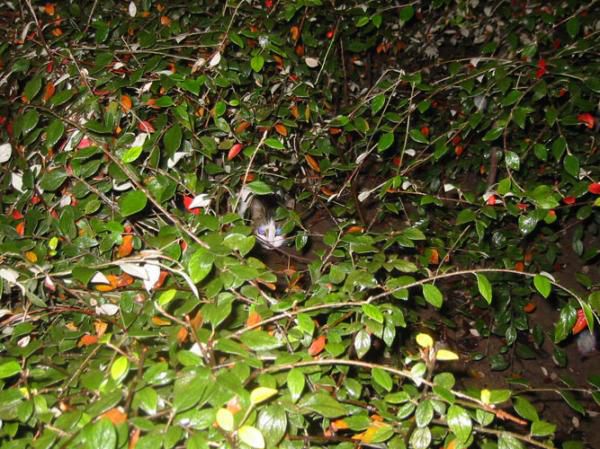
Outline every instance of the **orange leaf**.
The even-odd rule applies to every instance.
[[[247,327],[251,327],[261,322],[262,321],[262,317],[255,311],[251,311],[248,316],[247,320],[246,321],[246,325]]]
[[[56,37],[60,37],[63,33],[62,29],[58,27],[55,27],[51,32],[52,35]]]
[[[242,175],[240,178],[240,180],[244,183],[248,183],[254,181],[256,178],[254,174],[255,173],[250,172],[246,175]]]
[[[52,16],[56,15],[55,14],[55,4],[53,3],[46,3],[44,7],[44,12],[49,15]]]
[[[102,321],[98,320],[94,322],[94,327],[97,335],[99,339],[100,338],[104,335],[108,326],[107,322]]]
[[[177,340],[180,344],[184,343],[187,339],[189,333],[187,329],[185,327],[181,326],[178,331],[176,336]]]
[[[227,156],[227,160],[230,161],[234,158],[241,152],[243,148],[242,144],[238,143],[232,146],[229,151]]]
[[[331,127],[330,129],[329,127],[329,134],[335,136],[335,135],[339,135],[342,131],[342,129],[340,128],[335,127]]]
[[[129,256],[132,253],[133,249],[133,242],[134,236],[130,234],[129,234],[122,236],[122,242],[118,249],[118,257],[121,258]]]
[[[78,347],[82,347],[87,346],[94,345],[98,343],[98,337],[93,335],[92,335],[87,334],[82,336],[78,343]]]
[[[305,52],[304,47],[302,44],[300,44],[295,47],[295,52],[297,56],[302,57],[303,57]]]
[[[56,89],[54,83],[50,81],[46,84],[43,96],[43,99],[42,97],[44,103],[48,101],[54,94]]]
[[[31,263],[36,263],[38,259],[38,257],[36,253],[32,251],[27,251],[25,254],[25,258]]]
[[[298,26],[295,25],[290,28],[290,35],[291,39],[294,43],[299,39],[300,35],[300,30]]]
[[[307,154],[305,155],[305,159],[308,164],[315,172],[320,173],[320,171],[321,171],[318,163],[311,155]]]
[[[529,302],[523,307],[523,311],[526,313],[531,313],[535,311],[537,306],[536,305],[534,302]]]
[[[333,429],[336,431],[347,429],[349,428],[349,425],[342,419],[337,419],[339,420],[335,420],[332,424]]]
[[[16,231],[19,236],[23,236],[25,232],[25,222],[23,221],[16,225]]]
[[[575,324],[572,329],[572,334],[576,335],[581,332],[586,328],[588,327],[587,318],[586,320],[585,314],[583,309],[579,309],[577,312],[577,318]]]
[[[457,145],[454,150],[457,157],[460,157],[464,151],[464,147],[461,145]]]
[[[162,17],[161,15],[160,21],[161,25],[166,26],[170,26],[171,24],[171,20],[168,16],[164,15]]]
[[[124,424],[127,420],[127,414],[115,407],[109,410],[103,414],[102,413],[101,418],[106,418],[110,421],[115,425]]]
[[[126,273],[124,273],[117,277],[117,287],[122,288],[120,287],[125,287],[130,285],[135,281],[133,277]]]
[[[334,195],[335,192],[331,189],[326,186],[322,186],[320,190],[323,194],[327,196],[331,196]]]
[[[159,275],[159,279],[156,282],[153,287],[153,289],[158,289],[162,287],[165,281],[169,274],[169,272],[165,270],[161,270]]]
[[[516,271],[523,272],[525,271],[525,266],[523,262],[521,261],[517,261],[515,264],[514,268]]]
[[[292,115],[295,119],[298,119],[300,117],[300,113],[298,108],[297,105],[293,105],[289,108]]]
[[[171,322],[170,321],[158,316],[154,316],[151,320],[154,325],[159,326],[167,326],[171,324]]]
[[[247,130],[251,125],[251,123],[247,121],[243,121],[235,128],[235,132],[236,134],[240,134]]]
[[[288,135],[288,131],[286,127],[282,124],[281,123],[277,123],[275,126],[275,128],[276,132],[282,136],[286,137]]]
[[[453,440],[448,443],[448,445],[443,449],[456,449],[457,445],[457,443],[458,439],[453,439]]]
[[[326,340],[327,340],[325,335],[322,335],[313,340],[308,350],[308,354],[312,356],[315,356],[322,352],[326,344]]]
[[[120,98],[120,103],[123,113],[127,113],[131,110],[132,106],[132,102],[131,98],[127,95],[122,95]]]
[[[137,445],[141,432],[141,428],[135,428],[135,429],[131,431],[129,440],[128,449],[134,449]]]
[[[195,329],[197,329],[201,327],[203,323],[203,317],[201,312],[199,310],[194,317],[190,321],[191,326]]]
[[[433,247],[430,251],[429,263],[435,265],[439,264],[439,252],[434,248]]]
[[[356,225],[354,226],[350,226],[347,231],[348,234],[353,234],[360,233],[364,232],[364,228],[365,227]]]

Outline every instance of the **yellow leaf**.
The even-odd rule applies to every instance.
[[[226,431],[230,432],[234,430],[234,417],[231,411],[225,408],[220,408],[217,412],[216,417],[216,421],[219,427]]]
[[[253,405],[255,405],[264,401],[275,395],[278,391],[275,389],[264,387],[258,387],[251,392],[250,396],[250,400]]]
[[[256,428],[252,426],[245,425],[240,428],[238,432],[238,436],[242,442],[255,449],[264,449],[265,445],[264,438],[261,432]]]
[[[418,345],[424,348],[429,348],[433,346],[434,342],[434,341],[430,335],[423,333],[419,333],[416,337],[416,341]]]
[[[447,361],[458,360],[459,356],[454,352],[449,350],[443,349],[441,349],[437,351],[436,355],[436,359],[442,361]]]
[[[481,402],[485,404],[489,404],[490,402],[491,393],[490,390],[486,389],[482,389],[480,395]]]

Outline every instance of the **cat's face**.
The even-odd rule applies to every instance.
[[[268,247],[281,247],[285,242],[285,238],[282,234],[281,229],[281,225],[274,220],[272,213],[260,199],[254,198],[251,204],[251,221],[255,234],[261,243]]]

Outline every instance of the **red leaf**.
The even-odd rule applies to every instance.
[[[190,208],[190,206],[194,199],[194,197],[188,195],[183,197],[183,203],[186,210],[191,213],[195,215],[199,215],[201,212],[201,208]]]
[[[93,145],[93,144],[92,140],[88,137],[85,137],[80,140],[80,141],[77,148],[80,149],[84,149],[89,147]]]
[[[229,151],[227,156],[227,160],[230,161],[234,158],[240,153],[243,148],[242,144],[238,143],[232,146]]]
[[[19,211],[15,209],[12,213],[11,215],[13,219],[18,220],[24,218],[23,214]]]
[[[544,59],[540,59],[537,65],[538,69],[536,73],[536,78],[538,79],[542,77],[547,71],[547,67],[546,63]]]
[[[588,191],[591,193],[596,195],[600,195],[600,182],[595,182],[597,183],[591,183],[588,187]]]
[[[592,129],[594,128],[595,124],[595,118],[589,113],[582,113],[577,116],[577,118],[579,122],[584,124],[587,128]]]
[[[148,133],[152,133],[156,131],[155,130],[153,126],[150,122],[146,121],[141,121],[138,126],[138,129],[142,132]]]
[[[576,198],[572,196],[568,196],[563,198],[563,203],[567,205],[571,205],[575,203],[576,202]]]
[[[487,205],[493,206],[494,205],[495,205],[497,200],[495,195],[491,195],[487,200]]]
[[[579,333],[584,330],[587,326],[587,320],[583,309],[579,309],[577,312],[577,317],[576,322],[573,327],[571,332],[575,335]]]

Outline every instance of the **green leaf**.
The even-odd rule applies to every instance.
[[[271,405],[260,410],[257,420],[256,425],[263,435],[265,440],[266,446],[270,448],[276,448],[278,444],[284,437],[287,429],[287,417],[285,409],[278,405]]]
[[[292,401],[295,402],[299,399],[304,389],[305,385],[305,377],[303,373],[298,368],[294,368],[288,372],[287,381],[287,385]]]
[[[285,149],[285,147],[283,143],[279,140],[275,138],[269,138],[264,141],[265,145],[269,147],[274,149],[281,150]]]
[[[574,16],[568,20],[566,24],[566,28],[567,32],[572,39],[576,38],[579,32],[580,28],[580,22],[578,17]]]
[[[166,150],[171,153],[173,153],[178,150],[181,144],[182,138],[182,129],[178,124],[174,124],[165,134],[163,138],[163,142]]]
[[[408,22],[414,15],[414,7],[411,5],[404,7],[399,11],[399,19],[403,22]]]
[[[126,193],[119,198],[118,203],[121,214],[125,217],[132,215],[141,211],[146,207],[147,202],[147,198],[144,192],[138,190],[134,190]]]
[[[50,148],[54,146],[59,140],[63,136],[65,128],[63,122],[58,119],[54,119],[49,125],[46,130],[46,147]]]
[[[371,370],[372,377],[375,382],[387,391],[390,392],[393,387],[393,382],[392,378],[389,373],[381,368],[376,367]]]
[[[318,414],[326,418],[335,418],[341,416],[345,416],[349,411],[340,403],[330,395],[323,391],[318,391],[307,395],[307,397],[298,403],[298,407]]]
[[[62,169],[55,169],[43,175],[40,181],[40,187],[44,190],[53,192],[60,188],[67,178],[68,177],[66,171]]]
[[[459,226],[473,221],[477,218],[476,217],[475,213],[470,209],[464,209],[459,212],[459,213],[456,220],[456,225]]]
[[[505,158],[506,166],[511,170],[513,170],[518,171],[520,167],[520,159],[518,155],[514,152],[508,150],[505,154]]]
[[[426,301],[435,307],[440,308],[443,302],[443,296],[441,292],[435,285],[431,284],[424,284],[422,288],[424,297]]]
[[[252,57],[250,62],[252,70],[257,73],[261,71],[264,65],[265,61],[263,56],[258,54]]]
[[[239,251],[242,256],[247,255],[252,249],[255,246],[256,238],[254,235],[246,236],[242,234],[237,233],[233,233],[226,236],[223,241],[224,245],[233,250]]]
[[[370,304],[363,304],[361,307],[362,310],[368,317],[381,324],[383,324],[384,320],[384,315],[376,305],[372,304],[368,303]]]
[[[363,357],[369,350],[371,346],[371,339],[369,333],[362,329],[355,335],[354,341],[354,347],[356,351],[357,355],[359,359]]]
[[[248,425],[243,425],[238,431],[238,436],[242,442],[251,447],[255,449],[265,449],[265,441],[263,436],[261,432],[256,428]]]
[[[580,164],[579,159],[575,156],[571,154],[567,154],[563,160],[563,165],[567,173],[573,177],[578,178],[580,170]]]
[[[274,336],[273,336],[266,332],[261,330],[255,330],[244,333],[240,338],[243,344],[249,348],[254,351],[266,351],[270,350],[275,349],[283,345],[283,341]]]
[[[214,255],[204,248],[198,248],[190,258],[188,264],[188,272],[193,283],[198,283],[204,279],[211,272],[214,261]]]
[[[31,109],[22,118],[22,124],[21,129],[23,135],[26,135],[31,131],[37,126],[39,119],[39,113],[35,110]]]
[[[515,411],[523,418],[533,422],[539,420],[539,417],[537,411],[530,401],[524,398],[520,397],[515,397],[514,407]]]
[[[476,274],[479,292],[484,298],[490,305],[492,301],[492,287],[489,281],[485,275],[479,273]]]
[[[421,428],[427,426],[431,421],[433,419],[434,411],[432,403],[430,400],[425,400],[420,402],[415,411],[415,419],[417,427]]]
[[[25,87],[23,93],[27,98],[28,101],[31,102],[39,92],[41,88],[41,81],[42,83],[41,77],[37,76],[28,81]]]
[[[371,104],[371,111],[372,115],[376,115],[383,107],[385,103],[385,96],[382,94],[378,94],[380,95],[375,96],[372,101]]]
[[[486,133],[484,137],[483,136],[482,141],[486,142],[490,142],[495,140],[501,136],[504,130],[504,127],[498,127],[492,129]]]
[[[583,406],[579,403],[575,397],[570,391],[560,390],[559,389],[559,393],[563,398],[568,405],[574,410],[583,415],[585,415],[585,410]]]
[[[551,281],[547,277],[537,273],[533,280],[534,285],[537,290],[544,298],[548,298],[551,292],[552,286]]]
[[[117,434],[114,425],[106,417],[93,424],[89,432],[86,432],[86,447],[89,449],[115,449],[117,446]]]
[[[450,429],[461,443],[466,443],[471,434],[472,428],[472,422],[468,413],[461,407],[457,405],[451,405],[447,414],[447,422]]]
[[[17,361],[12,360],[2,363],[0,366],[0,379],[4,379],[15,375],[21,373],[21,367]]]
[[[411,129],[409,133],[410,138],[417,143],[428,144],[429,142],[428,138],[422,134],[422,132],[418,129]]]
[[[542,420],[533,422],[531,428],[531,432],[532,436],[540,437],[549,436],[554,434],[556,430],[556,425]]]
[[[129,369],[129,360],[124,356],[119,356],[113,363],[110,370],[112,379],[118,382],[122,381],[128,373]]]
[[[259,195],[268,195],[273,193],[273,191],[269,185],[262,181],[254,181],[248,184],[247,185],[247,186],[254,194]]]
[[[519,231],[524,235],[531,233],[536,227],[539,220],[531,214],[521,215],[518,220]]]
[[[502,433],[498,439],[498,449],[523,449],[523,445],[519,440],[512,436],[504,433]]]
[[[382,152],[389,148],[394,142],[394,134],[392,133],[385,133],[380,136],[377,146],[379,152]]]
[[[410,440],[410,444],[413,449],[425,449],[429,447],[431,443],[432,437],[431,431],[427,426],[422,428],[416,428],[411,435]]]

